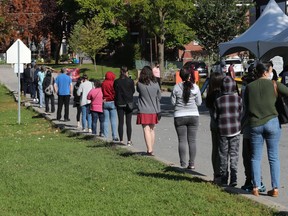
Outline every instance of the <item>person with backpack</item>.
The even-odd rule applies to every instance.
[[[42,87],[44,91],[45,99],[45,112],[48,113],[49,111],[49,101],[51,101],[51,113],[54,113],[55,111],[54,91],[53,88],[54,90],[53,84],[54,86],[54,79],[50,70],[48,70],[45,77],[43,81]],[[52,87],[52,91],[49,93],[45,90],[50,86]]]

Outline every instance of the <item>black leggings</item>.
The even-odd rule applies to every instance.
[[[127,141],[131,141],[132,127],[131,123],[132,117],[132,111],[129,110],[125,107],[117,107],[118,121],[118,132],[120,141],[123,141],[123,135],[124,117],[125,114],[126,118],[126,125]]]

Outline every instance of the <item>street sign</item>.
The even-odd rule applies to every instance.
[[[31,50],[19,39],[17,39],[10,47],[7,51],[6,54],[7,58],[6,63],[13,63],[11,64],[18,63],[31,63]],[[19,57],[18,55],[19,53]]]
[[[14,73],[15,71],[18,75],[18,122],[20,125],[21,121],[21,111],[20,107],[21,101],[21,97],[20,78],[20,73],[23,72],[23,63],[31,63],[31,50],[19,39],[18,38],[6,52],[7,59],[6,60],[7,63],[15,64]]]
[[[19,66],[16,62],[16,64],[14,64],[13,68],[14,66],[14,73],[18,73],[19,68]],[[24,72],[24,64],[20,64],[20,70],[19,72],[22,73]]]

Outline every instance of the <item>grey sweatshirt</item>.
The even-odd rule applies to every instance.
[[[193,116],[199,116],[198,106],[200,106],[202,102],[202,99],[200,90],[198,86],[199,85],[193,84],[193,89],[192,87],[191,92],[189,100],[187,104],[184,103],[182,95],[183,95],[183,84],[182,82],[175,85],[171,94],[171,101],[174,106],[175,106],[174,111],[174,117]]]
[[[150,82],[149,86],[139,82],[137,84],[137,91],[139,92],[138,103],[138,107],[139,113],[151,114],[155,113],[159,113],[161,110],[160,105],[161,93],[160,88],[158,83],[156,83]]]

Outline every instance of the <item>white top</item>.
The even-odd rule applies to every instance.
[[[175,108],[174,109],[174,117],[193,116],[199,116],[198,106],[200,106],[202,102],[202,99],[200,90],[198,85],[194,84],[193,85],[188,103],[185,104],[182,97],[183,93],[183,84],[182,82],[175,85],[171,94],[171,101]]]

